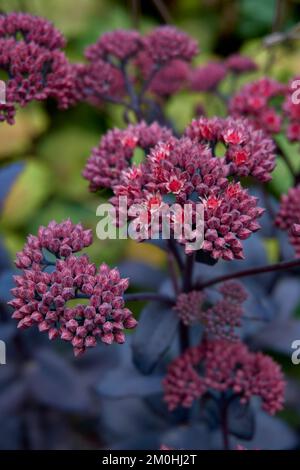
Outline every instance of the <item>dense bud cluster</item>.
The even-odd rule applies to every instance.
[[[108,344],[115,342],[122,344],[125,340],[124,329],[135,327],[137,323],[132,314],[125,306],[123,295],[128,286],[128,279],[121,279],[118,269],[110,269],[106,264],[102,264],[98,269],[89,260],[87,255],[76,256],[72,255],[92,243],[91,231],[83,229],[80,224],[74,225],[68,220],[61,223],[51,222],[48,227],[41,227],[37,237],[30,235],[23,251],[17,255],[17,267],[22,268],[22,274],[14,277],[16,287],[12,289],[13,300],[8,303],[14,308],[13,318],[18,319],[18,328],[28,328],[37,324],[40,332],[47,332],[50,340],[58,338],[71,342],[75,355],[82,354],[86,348],[96,346],[98,340]],[[55,262],[51,262],[43,255],[48,252],[56,257]],[[69,306],[68,302],[78,298],[78,306]],[[81,304],[79,299],[88,299],[88,304]]]
[[[208,335],[214,339],[226,339],[232,341],[238,340],[236,329],[241,326],[241,321],[244,311],[243,304],[247,298],[247,293],[240,283],[231,281],[233,282],[227,282],[221,285],[218,292],[222,295],[222,298],[213,304],[210,308],[202,310],[200,317],[201,322],[205,325],[205,329]]]
[[[221,118],[201,118],[192,122],[185,132],[189,137],[198,141],[204,144],[209,144],[212,149],[219,143],[224,146],[224,153],[221,157],[228,166],[229,175],[246,176],[252,176],[262,182],[268,182],[271,178],[271,173],[274,169],[276,164],[275,147],[273,142],[270,138],[266,136],[262,130],[255,130],[245,119]]]
[[[119,70],[103,60],[100,59],[96,61],[86,64],[74,64],[73,69],[75,76],[75,80],[74,99],[77,101],[85,101],[95,106],[102,106],[105,100],[112,100],[120,98],[124,95],[125,91],[124,86],[124,78]]]
[[[225,64],[227,68],[231,71],[236,74],[239,74],[253,71],[257,69],[257,66],[254,61],[250,58],[244,55],[239,54],[237,53],[238,54],[233,54],[229,56],[226,60]]]
[[[298,84],[297,88],[299,89],[300,79],[296,77],[291,82],[288,88],[288,91],[285,98],[283,105],[283,111],[288,120],[286,132],[288,139],[292,142],[299,142],[300,138],[300,110],[299,95],[299,91],[296,91],[294,84]],[[294,92],[296,95],[293,99]]]
[[[187,63],[191,61],[198,51],[196,42],[183,32],[171,26],[163,26],[155,29],[144,36],[133,30],[118,30],[103,34],[96,43],[88,46],[84,54],[89,63],[79,65],[74,69],[77,73],[77,83],[75,96],[78,101],[85,100],[95,105],[101,105],[103,101],[120,102],[120,98],[127,95],[131,103],[127,103],[132,110],[136,111],[137,106],[144,104],[143,92],[149,91],[162,98],[166,98],[180,89],[187,80],[189,73],[189,67]],[[135,97],[132,103],[133,94]]]
[[[210,62],[206,64],[195,68],[194,68],[190,75],[190,79],[191,89],[195,91],[204,92],[212,91],[216,90],[218,86],[227,75],[227,70],[224,64],[217,62]]]
[[[203,302],[205,299],[205,294],[200,291],[192,291],[188,293],[182,293],[177,297],[176,302],[174,309],[178,315],[181,321],[186,325],[191,325],[196,322],[200,320],[202,309]]]
[[[54,28],[50,22],[41,18],[22,13],[0,14],[0,70],[7,75],[6,84],[6,104],[0,104],[0,120],[13,124],[17,104],[24,106],[34,100],[44,100],[51,98],[56,100],[60,108],[66,108],[74,102],[74,82],[75,76],[73,68],[66,58],[61,49],[66,43],[61,33]]]
[[[47,227],[42,226],[39,228],[37,236],[29,235],[26,243],[22,251],[17,254],[16,266],[20,269],[35,268],[41,264],[45,263],[44,250],[46,250],[59,258],[65,258],[84,249],[92,244],[92,234],[91,230],[85,230],[81,224],[73,224],[69,218],[68,220],[58,223],[55,221],[51,221]]]
[[[211,305],[206,291],[191,291],[187,293],[182,293],[177,297],[174,309],[182,322],[186,325],[191,325],[197,322],[202,323],[209,338],[218,339],[226,339],[232,341],[238,340],[236,329],[241,326],[241,319],[244,313],[243,304],[247,298],[247,293],[241,284],[237,282],[229,281],[220,285],[218,290],[222,297]]]
[[[85,53],[86,58],[91,61],[106,60],[112,60],[116,58],[122,61],[128,60],[139,52],[142,46],[142,38],[138,31],[131,30],[120,30],[104,33],[95,44],[88,46]]]
[[[221,159],[214,158],[210,148],[187,137],[177,139],[173,137],[168,141],[159,144],[151,150],[144,163],[130,170],[123,171],[120,184],[114,188],[115,196],[111,201],[117,205],[119,196],[127,196],[129,208],[132,204],[139,204],[149,209],[149,213],[159,208],[164,209],[164,196],[173,195],[174,201],[180,205],[187,203],[194,209],[196,203],[202,203],[204,210],[204,239],[203,250],[207,251],[215,259],[222,258],[226,260],[243,259],[243,248],[240,240],[244,240],[261,227],[256,220],[263,214],[263,209],[257,207],[257,198],[253,197],[238,183],[231,182],[227,179],[228,173],[227,167]],[[171,220],[171,228],[175,234],[176,223],[185,222],[181,220]],[[236,136],[229,132],[226,139],[236,139]],[[188,239],[177,237],[180,242],[186,245]]]
[[[235,117],[246,117],[256,128],[264,130],[269,133],[278,133],[281,128],[282,120],[280,115],[272,104],[272,98],[282,97],[286,91],[286,87],[282,85],[278,82],[272,79],[266,77],[246,84],[231,98],[229,105],[229,112]]]
[[[185,33],[172,26],[162,26],[153,30],[147,35],[143,39],[145,53],[150,56],[154,64],[158,65],[162,65],[176,59],[180,59],[189,62],[198,52],[198,46],[196,41],[192,39]]]
[[[204,342],[200,345],[189,349],[171,363],[163,383],[164,389],[164,398],[170,410],[174,410],[177,406],[191,407],[193,402],[209,392],[231,392],[239,397],[242,403],[247,403],[253,396],[261,397],[262,407],[267,413],[274,414],[281,410],[283,405],[285,384],[280,366],[274,362],[272,358],[261,353],[252,353],[243,343],[233,343],[222,340],[209,342]]]
[[[140,70],[145,82],[149,82],[149,91],[158,97],[167,98],[177,92],[188,82],[190,71],[190,66],[186,61],[179,59],[175,59],[157,70],[149,56],[145,52],[141,52],[137,57],[136,64]]]
[[[131,166],[131,160],[137,147],[147,151],[158,142],[167,140],[172,135],[171,131],[164,127],[161,127],[156,123],[148,125],[143,121],[136,125],[131,125],[126,129],[122,130],[118,129],[113,129],[107,132],[102,138],[98,146],[94,148],[83,172],[83,176],[90,181],[90,190],[95,191],[103,187],[110,188],[114,188],[120,181],[122,171]]]
[[[300,184],[294,188],[290,189],[287,194],[284,194],[281,198],[280,208],[275,220],[275,223],[279,228],[288,232],[290,242],[294,248],[297,257],[300,257],[300,232],[299,228],[300,220]]]

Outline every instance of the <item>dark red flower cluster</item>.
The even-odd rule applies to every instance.
[[[33,42],[50,50],[62,48],[65,46],[65,39],[61,33],[47,20],[43,18],[25,13],[17,13],[13,12],[8,14],[1,13],[0,18],[0,38],[11,38],[15,39],[19,36],[27,43]]]
[[[205,329],[206,334],[211,338],[216,339],[226,339],[232,341],[238,340],[236,329],[241,326],[241,320],[244,310],[242,305],[247,298],[247,293],[240,283],[232,281],[224,283],[218,289],[223,298],[210,305],[206,291],[193,291],[186,293],[182,293],[177,297],[174,309],[182,322],[186,325],[191,325],[197,322],[201,322]]]
[[[203,117],[193,121],[187,128],[186,133],[189,137],[198,141],[204,144],[209,144],[213,150],[219,142],[225,146],[223,160],[228,166],[229,175],[246,176],[252,176],[262,182],[268,182],[271,178],[271,173],[274,169],[276,164],[275,146],[272,140],[264,134],[263,130],[255,130],[245,119],[221,118],[213,118],[209,119]]]
[[[226,59],[225,64],[228,69],[232,72],[236,74],[239,74],[253,71],[257,69],[257,65],[256,64],[250,57],[237,53],[231,55]]]
[[[191,325],[196,322],[200,320],[202,309],[203,303],[205,299],[205,294],[200,291],[191,291],[187,293],[182,293],[177,297],[176,302],[174,309],[178,315],[181,321],[186,325]]]
[[[164,207],[164,196],[173,195],[174,201],[180,205],[189,203],[193,209],[196,203],[202,203],[204,210],[204,243],[202,248],[206,251],[215,259],[222,258],[226,260],[243,259],[243,248],[240,240],[244,240],[260,228],[257,220],[265,211],[257,206],[257,198],[253,197],[238,183],[231,182],[227,179],[228,171],[222,160],[218,158],[213,158],[211,150],[208,146],[185,137],[178,139],[173,137],[168,141],[159,144],[153,148],[143,164],[122,173],[120,185],[114,187],[115,196],[111,201],[117,206],[119,196],[127,196],[129,208],[132,204],[138,204],[144,206],[151,212]],[[179,214],[179,220],[171,221],[174,234],[177,223],[184,222]],[[236,143],[237,136],[229,133],[225,138],[229,142],[231,138]],[[179,241],[187,246],[187,238],[183,236]]]
[[[190,62],[194,56],[198,54],[198,46],[196,41],[191,38],[184,32],[179,30],[172,26],[162,26],[152,30],[149,34],[144,37],[143,41],[145,53],[150,56],[155,65],[162,65],[174,60],[178,59]]]
[[[281,117],[272,104],[272,98],[282,97],[286,91],[286,87],[271,78],[265,77],[247,84],[242,87],[231,99],[229,105],[229,112],[235,117],[246,117],[256,128],[263,129],[269,133],[278,133],[281,128]]]
[[[202,92],[212,92],[216,90],[222,81],[226,78],[229,73],[240,74],[256,70],[257,67],[254,61],[249,57],[238,54],[233,54],[224,61],[222,62],[212,61],[197,67],[192,70],[190,76],[190,86],[192,90]]]
[[[122,344],[125,340],[124,329],[135,327],[137,323],[129,309],[124,307],[124,300],[123,295],[128,286],[128,279],[121,279],[118,269],[110,269],[106,264],[102,264],[98,269],[90,261],[87,255],[76,256],[72,254],[93,243],[90,230],[84,230],[80,224],[74,225],[68,220],[59,224],[53,221],[46,227],[41,227],[37,236],[30,235],[23,251],[17,255],[16,266],[22,269],[22,274],[14,277],[16,287],[11,290],[14,297],[9,303],[14,309],[13,318],[18,319],[18,328],[28,328],[36,324],[41,332],[47,332],[50,340],[58,338],[71,342],[75,355],[82,354],[86,348],[95,346],[98,340],[108,344],[115,342]],[[68,305],[69,300],[78,299],[78,305],[72,307]],[[47,253],[55,255],[56,259],[53,263],[47,259]],[[88,299],[88,304],[80,304],[80,299]]]
[[[204,92],[212,91],[216,90],[218,86],[223,80],[227,74],[226,66],[222,63],[218,62],[210,62],[206,64],[195,68],[191,71],[190,80],[191,89],[195,91]]]
[[[122,29],[104,33],[95,44],[88,46],[85,53],[86,58],[94,63],[99,60],[110,61],[117,59],[121,61],[125,61],[135,56],[142,49],[142,38],[139,32],[132,30],[123,30]]]
[[[235,330],[241,326],[241,320],[244,313],[243,304],[247,298],[247,293],[240,283],[231,281],[232,282],[227,282],[221,285],[219,289],[220,294],[222,294],[222,298],[215,303],[210,308],[201,310],[200,319],[205,326],[205,330],[209,336],[215,339],[226,339],[232,341],[238,341],[238,336]]]
[[[74,64],[73,69],[75,75],[75,79],[74,100],[78,102],[81,101],[85,101],[94,106],[101,107],[104,101],[113,101],[122,98],[125,93],[124,83],[124,79],[120,70],[108,63],[100,59],[99,60],[91,62],[87,64]]]
[[[190,66],[186,61],[179,59],[175,59],[157,70],[148,54],[142,51],[138,56],[136,62],[137,67],[140,69],[144,82],[149,81],[149,91],[155,95],[163,98],[167,98],[171,95],[177,92],[188,82],[190,71]]]
[[[296,142],[300,140],[300,95],[299,97],[300,79],[296,77],[290,82],[287,94],[283,104],[283,109],[284,113],[288,120],[287,128],[286,132],[288,139],[292,142]]]
[[[33,100],[44,100],[51,98],[56,100],[60,108],[67,108],[74,100],[73,94],[74,90],[74,71],[61,49],[65,45],[65,41],[60,32],[55,29],[51,23],[44,19],[23,13],[0,14],[0,70],[7,75],[6,84],[6,104],[0,104],[0,120],[13,124],[17,104],[24,106]]]
[[[122,171],[130,167],[132,158],[137,147],[147,151],[159,142],[165,141],[171,137],[172,133],[167,128],[161,127],[156,123],[148,125],[143,121],[136,125],[131,125],[126,129],[122,130],[118,129],[113,129],[107,132],[102,138],[98,146],[94,148],[83,172],[83,176],[90,181],[90,190],[95,191],[101,188],[112,188],[119,183]]]
[[[187,63],[191,61],[198,51],[196,42],[183,32],[171,26],[163,26],[155,29],[145,36],[133,30],[118,30],[103,34],[96,43],[86,49],[85,54],[88,64],[81,65],[76,68],[77,74],[77,100],[86,100],[95,105],[100,105],[104,99],[115,102],[127,93],[130,99],[135,92],[135,86],[142,80],[141,89],[148,90],[157,95],[165,98],[179,90],[188,78],[189,70]],[[131,68],[127,68],[129,61]]]
[[[52,220],[47,227],[42,226],[39,228],[37,236],[29,235],[26,243],[22,251],[17,253],[16,266],[20,269],[37,268],[40,264],[44,264],[46,260],[45,261],[43,250],[46,250],[59,258],[65,258],[84,249],[92,244],[92,234],[91,230],[85,230],[80,223],[75,225],[68,219],[60,223]]]
[[[247,403],[254,396],[260,397],[263,410],[273,415],[283,408],[285,384],[280,366],[274,362],[272,358],[261,353],[252,353],[243,343],[233,343],[222,340],[217,340],[210,342],[204,342],[200,345],[189,349],[183,354],[174,360],[169,367],[167,375],[163,381],[164,393],[164,398],[170,410],[174,410],[177,406],[191,407],[193,402],[209,392],[231,392],[240,398],[241,403]]]
[[[275,220],[275,224],[281,229],[287,231],[289,236],[289,240],[291,244],[294,248],[297,257],[300,257],[300,193],[300,185],[290,189],[287,194],[282,195],[281,199],[280,208]]]

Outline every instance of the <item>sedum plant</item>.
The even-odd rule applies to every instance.
[[[160,413],[167,424],[173,421],[192,430],[196,422],[206,430],[199,436],[199,448],[236,449],[235,439],[252,441],[255,437],[255,423],[263,413],[273,415],[284,407],[285,378],[280,366],[269,356],[246,344],[245,325],[258,320],[246,306],[250,293],[242,282],[252,276],[256,278],[267,272],[279,273],[299,266],[300,226],[300,175],[289,165],[295,185],[282,197],[275,214],[270,210],[271,196],[265,190],[279,159],[289,160],[276,139],[278,132],[285,133],[287,140],[299,142],[300,132],[300,108],[291,99],[291,84],[282,84],[267,76],[247,83],[227,96],[221,89],[224,80],[247,74],[258,68],[250,58],[235,54],[225,60],[196,67],[191,64],[198,51],[197,43],[185,33],[172,26],[159,27],[142,36],[138,31],[120,30],[106,33],[86,49],[83,63],[70,64],[64,53],[65,39],[47,20],[22,13],[0,14],[0,69],[6,73],[7,103],[0,105],[0,118],[13,125],[17,109],[33,100],[55,99],[62,109],[83,101],[98,108],[110,102],[123,109],[124,128],[109,129],[91,153],[82,172],[96,198],[98,191],[105,189],[112,205],[118,209],[120,198],[126,196],[129,209],[134,203],[143,206],[148,217],[171,202],[182,208],[189,203],[193,215],[198,202],[203,206],[203,243],[199,249],[191,251],[188,238],[175,238],[177,224],[183,220],[170,219],[170,239],[163,240],[161,225],[155,241],[167,252],[168,274],[155,292],[127,292],[131,282],[130,272],[124,277],[117,268],[111,268],[104,264],[97,266],[82,251],[93,243],[91,231],[68,219],[60,223],[52,221],[29,238],[15,261],[20,273],[15,276],[10,305],[21,329],[34,327],[47,334],[50,339],[70,342],[77,357],[102,342],[107,346],[117,343],[124,349],[129,342],[131,367],[138,378],[135,387],[118,382],[118,370],[114,385],[139,394],[147,401],[155,394],[158,408],[166,406],[169,413]],[[274,264],[252,266],[246,254],[247,239],[258,237],[264,213],[268,211],[274,225],[287,232],[296,257]],[[171,96],[183,89],[215,96],[224,104],[225,115],[208,117],[202,105],[195,110],[195,118],[180,135],[176,127],[176,116],[166,115],[166,105]],[[146,305],[139,318],[125,304],[144,301]],[[148,243],[149,224],[136,243]],[[208,436],[218,432],[222,440],[208,444]],[[139,164],[134,160],[137,149],[145,155]],[[161,442],[163,449],[173,443]],[[263,196],[258,198],[253,186]],[[218,266],[225,266],[222,275]]]

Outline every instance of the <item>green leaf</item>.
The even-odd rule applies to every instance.
[[[4,227],[15,228],[26,225],[36,211],[50,195],[53,189],[53,177],[46,166],[31,159],[25,163],[24,171],[19,175],[11,189],[11,190],[4,203],[2,217],[2,224]]]

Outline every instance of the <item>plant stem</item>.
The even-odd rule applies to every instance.
[[[128,74],[127,69],[127,64],[126,62],[122,62],[120,66],[120,70],[124,78],[124,79],[126,90],[130,99],[130,107],[134,112],[138,121],[142,120],[142,112],[140,108],[140,103],[139,98],[136,92],[135,91],[133,84]]]
[[[184,264],[180,254],[178,250],[178,248],[174,240],[175,239],[170,238],[168,241],[168,246],[174,257],[175,258],[179,268],[181,272],[184,270]]]
[[[192,280],[195,257],[193,253],[192,255],[187,255],[186,260],[186,262],[183,275],[183,291],[185,292],[189,292],[192,288]]]
[[[223,444],[224,450],[228,450],[230,449],[229,444],[228,422],[227,421],[228,418],[227,413],[227,407],[228,405],[226,400],[223,396],[222,398],[221,407],[221,427],[223,440]]]
[[[180,290],[180,286],[179,286],[177,274],[176,269],[176,261],[173,254],[169,251],[167,256],[168,258],[168,265],[169,271],[173,286],[176,296],[179,294]]]
[[[168,9],[162,0],[153,0],[153,2],[155,5],[161,16],[165,22],[166,23],[172,23],[172,18],[170,14]]]
[[[196,282],[194,285],[194,289],[199,290],[206,288],[211,286],[228,280],[237,279],[254,275],[278,271],[300,267],[300,259],[296,259],[291,261],[275,263],[276,264],[267,265],[256,268],[253,268],[221,276],[217,277],[205,282]]]
[[[188,349],[190,345],[189,334],[189,327],[181,322],[179,328],[179,333],[180,349],[181,353],[183,353]]]
[[[157,301],[165,303],[171,305],[169,306],[173,306],[175,303],[174,299],[168,296],[162,294],[151,292],[148,292],[144,293],[139,293],[125,294],[124,296],[124,300],[127,301]]]
[[[192,288],[192,281],[193,271],[195,259],[195,255],[186,255],[186,261],[182,277],[182,288],[183,292],[189,292]],[[180,343],[180,347],[181,353],[185,352],[185,351],[190,345],[189,330],[188,326],[181,322],[180,325],[179,335]]]
[[[156,65],[155,64],[150,73],[149,76],[145,81],[140,92],[139,96],[139,100],[142,101],[145,93],[149,87],[153,80],[156,75],[161,68],[160,66]]]
[[[131,0],[132,19],[133,28],[137,30],[139,29],[140,10],[140,7],[139,0]]]

